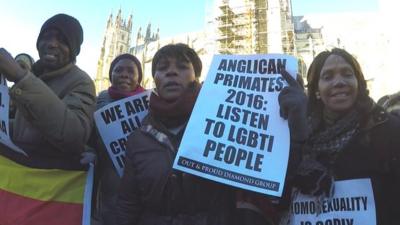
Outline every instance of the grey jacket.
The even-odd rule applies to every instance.
[[[58,70],[47,73],[40,73],[40,60],[33,68],[35,74],[28,72],[26,76],[12,87],[10,91],[10,95],[16,106],[17,110],[13,124],[12,131],[12,140],[29,154],[28,158],[18,155],[8,154],[9,151],[4,151],[6,155],[13,159],[29,166],[43,168],[68,168],[79,163],[79,158],[89,137],[93,124],[93,114],[95,107],[95,90],[93,82],[87,74],[72,63]]]

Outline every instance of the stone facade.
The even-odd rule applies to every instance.
[[[110,86],[109,75],[109,68],[112,61],[115,57],[123,53],[128,52],[131,44],[132,22],[132,15],[126,20],[122,18],[122,14],[120,9],[114,21],[113,16],[111,13],[107,22],[106,29],[100,54],[100,57],[98,61],[97,71],[96,75],[95,80],[96,91],[99,92],[106,89]]]
[[[216,54],[244,54],[267,53],[271,52],[278,53],[295,54],[294,28],[291,15],[291,0],[215,0],[212,11],[206,20],[206,25],[203,30],[184,34],[179,34],[171,38],[160,38],[158,29],[154,32],[150,24],[148,24],[145,34],[140,27],[137,33],[135,42],[131,48],[125,48],[130,42],[124,42],[123,52],[128,52],[136,56],[141,62],[144,75],[142,86],[149,88],[154,87],[151,71],[151,65],[152,57],[159,48],[170,43],[184,43],[195,49],[202,60],[203,64],[203,69],[200,80],[203,80],[206,74],[213,55]],[[98,92],[108,87],[108,72],[109,64],[117,54],[109,49],[115,49],[115,45],[107,41],[110,39],[111,34],[119,33],[118,29],[114,27],[108,22],[104,43],[102,49],[98,67],[98,75],[96,78],[96,87]],[[119,26],[119,31],[131,31],[131,16],[128,23],[130,27]],[[109,21],[113,18],[111,15]]]

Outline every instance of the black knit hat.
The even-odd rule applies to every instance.
[[[64,14],[58,14],[48,19],[42,26],[37,40],[36,45],[38,49],[38,44],[40,39],[44,32],[50,29],[55,29],[62,33],[66,40],[70,50],[72,59],[75,60],[76,56],[80,53],[80,47],[83,41],[83,30],[78,20],[71,16]]]
[[[164,46],[157,51],[154,56],[152,62],[152,76],[155,76],[156,66],[160,59],[162,59],[166,57],[173,57],[179,59],[183,59],[189,61],[193,66],[194,71],[195,73],[195,77],[200,77],[202,69],[202,64],[201,60],[196,52],[191,48],[187,45],[182,43],[179,43],[175,44],[169,44]]]
[[[135,64],[137,68],[138,72],[138,83],[140,84],[142,80],[142,69],[140,61],[133,55],[126,53],[118,56],[111,62],[109,72],[109,79],[111,83],[112,81],[112,72],[115,66],[119,61],[123,59],[127,59],[132,60]]]

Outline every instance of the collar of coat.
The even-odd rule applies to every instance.
[[[75,63],[72,62],[63,67],[59,69],[48,72],[43,72],[43,68],[42,68],[40,60],[38,62],[33,65],[33,73],[43,81],[51,79],[60,75],[61,74],[65,74],[75,66]]]
[[[149,136],[155,139],[156,141],[165,146],[169,149],[174,153],[176,152],[176,143],[172,143],[171,137],[175,137],[182,134],[179,133],[184,132],[184,129],[181,131],[176,135],[170,132],[165,126],[155,119],[149,114],[143,119],[142,126],[140,127],[140,131]]]
[[[368,115],[368,117],[365,123],[361,128],[362,131],[367,131],[381,124],[385,123],[388,119],[388,114],[382,107],[377,105],[378,104],[374,104],[373,108],[372,106],[371,112]]]

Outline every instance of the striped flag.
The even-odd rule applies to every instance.
[[[90,211],[91,193],[93,182],[93,165],[91,165],[88,171],[65,170],[59,169],[38,169],[25,166],[0,155],[0,225],[90,225]]]

